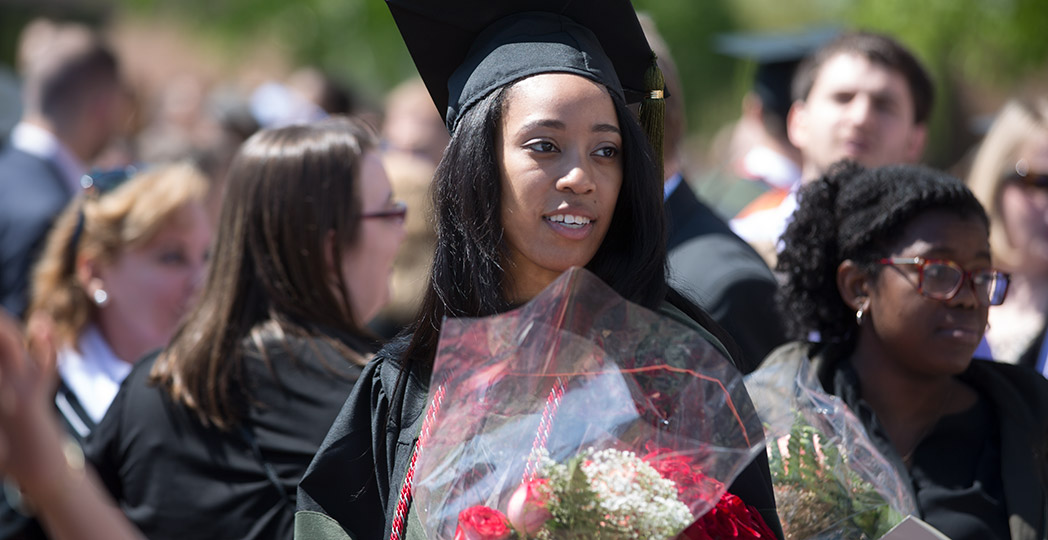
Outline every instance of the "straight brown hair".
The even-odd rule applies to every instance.
[[[249,138],[240,148],[229,169],[212,260],[199,304],[187,317],[166,350],[158,357],[149,379],[169,393],[173,400],[196,412],[203,421],[227,430],[240,424],[252,399],[249,387],[244,384],[245,366],[242,341],[275,324],[283,334],[320,337],[330,342],[348,359],[363,364],[363,357],[339,341],[325,336],[324,330],[334,330],[369,341],[370,334],[353,318],[349,291],[339,272],[329,272],[330,261],[341,261],[342,251],[355,242],[360,230],[360,164],[365,153],[374,147],[374,135],[364,123],[346,118],[332,118],[320,122],[261,131]],[[324,253],[328,234],[334,234],[333,253]],[[275,373],[268,358],[262,354],[270,373]]]

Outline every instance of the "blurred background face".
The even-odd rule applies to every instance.
[[[389,300],[390,294],[389,289],[393,262],[404,235],[404,217],[395,213],[396,206],[389,181],[377,153],[368,151],[363,157],[360,170],[361,180],[360,190],[362,218],[356,242],[342,253],[341,270],[344,283],[349,290],[355,322],[362,325],[372,319]]]
[[[966,280],[954,298],[944,301],[924,297],[918,290],[919,274],[918,266],[882,266],[869,291],[870,323],[862,326],[863,332],[878,342],[895,369],[923,376],[932,376],[961,373],[966,369],[986,327],[989,306],[978,301],[972,289],[970,280]],[[969,271],[991,268],[988,228],[976,218],[962,218],[950,212],[935,210],[920,214],[906,226],[891,257],[916,257],[951,260]]]
[[[1019,151],[1017,167],[1026,173],[1027,183],[1015,177],[1016,170],[1009,170],[1004,172],[1006,179],[1000,194],[1000,208],[1009,242],[1022,253],[1022,260],[1017,263],[1023,272],[1040,275],[1048,275],[1048,185],[1031,180],[1038,177],[1048,180],[1048,130],[1039,130],[1030,135]]]
[[[206,271],[206,263],[212,236],[210,221],[203,205],[194,202],[177,211],[159,230],[153,238],[141,245],[125,250],[112,262],[98,266],[96,274],[108,296],[108,304],[98,309],[98,326],[116,355],[127,362],[135,362],[143,355],[166,344],[170,339],[181,317],[185,314]]]
[[[501,219],[504,232],[506,271],[514,291],[510,295],[510,300],[528,300],[572,266],[585,266],[595,255],[609,228],[623,179],[622,137],[611,98],[603,87],[583,77],[567,74],[544,74],[525,79],[512,87],[507,96],[497,148],[501,173]]]
[[[807,99],[795,105],[790,117],[789,138],[803,153],[805,178],[812,179],[826,171],[831,164],[842,159],[852,159],[868,167],[916,162],[923,148],[923,125],[914,125],[914,103],[905,79],[901,74],[875,63],[858,54],[842,53],[826,61],[819,71]]]

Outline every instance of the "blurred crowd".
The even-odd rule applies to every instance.
[[[422,79],[407,80],[389,93],[379,112],[363,106],[352,89],[308,65],[240,94],[221,84],[208,88],[178,79],[156,100],[132,92],[122,61],[100,33],[80,24],[37,19],[25,27],[19,42],[16,67],[22,115],[0,140],[0,302],[11,319],[3,319],[4,362],[0,368],[0,468],[10,476],[0,515],[0,538],[89,537],[57,516],[73,515],[60,491],[113,498],[136,528],[98,529],[100,536],[288,538],[293,529],[295,487],[373,352],[417,319],[437,241],[431,184],[451,136]],[[1003,105],[970,158],[947,173],[920,166],[937,85],[905,45],[880,33],[821,30],[794,36],[728,36],[721,52],[756,62],[753,86],[740,105],[740,115],[702,161],[718,166],[695,171],[686,152],[683,96],[671,53],[650,20],[642,20],[669,89],[663,161],[670,282],[727,331],[740,353],[736,363],[743,374],[799,356],[814,361],[826,390],[847,397],[881,449],[909,474],[924,518],[953,538],[1044,538],[1048,522],[1048,182],[1048,96],[1017,96]],[[45,395],[61,429],[42,433],[25,424],[50,422],[25,415],[36,395]],[[199,518],[172,536],[166,505],[198,509]],[[959,443],[968,445],[949,472],[936,477],[934,462]],[[82,505],[98,521],[122,523],[117,515]],[[940,311],[916,303],[905,295],[936,300]]]

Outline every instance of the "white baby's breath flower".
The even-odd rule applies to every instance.
[[[645,539],[672,537],[691,524],[693,518],[687,506],[678,499],[676,485],[671,481],[662,477],[652,466],[632,452],[607,449],[598,451],[589,450],[582,456],[581,468],[596,499],[573,510],[568,508],[554,509],[554,517],[564,517],[574,511],[591,511],[596,513],[602,538]],[[571,473],[565,465],[556,464],[546,456],[542,456],[539,467],[549,479],[553,490],[552,507],[558,504],[565,488],[570,484],[568,477]]]

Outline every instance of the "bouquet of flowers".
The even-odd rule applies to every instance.
[[[875,539],[881,537],[908,515],[917,513],[915,501],[894,466],[875,448],[858,419],[841,399],[823,392],[802,354],[792,361],[766,366],[747,376],[746,382],[771,442],[768,451],[778,512],[786,539]]]
[[[445,320],[433,369],[431,403],[418,447],[413,503],[428,537],[478,540],[514,538],[631,538],[719,538],[718,530],[731,529],[738,538],[774,538],[758,514],[726,491],[726,487],[763,447],[763,431],[737,371],[699,332],[671,319],[628,302],[587,271],[572,268],[529,304],[506,314],[480,319]]]

